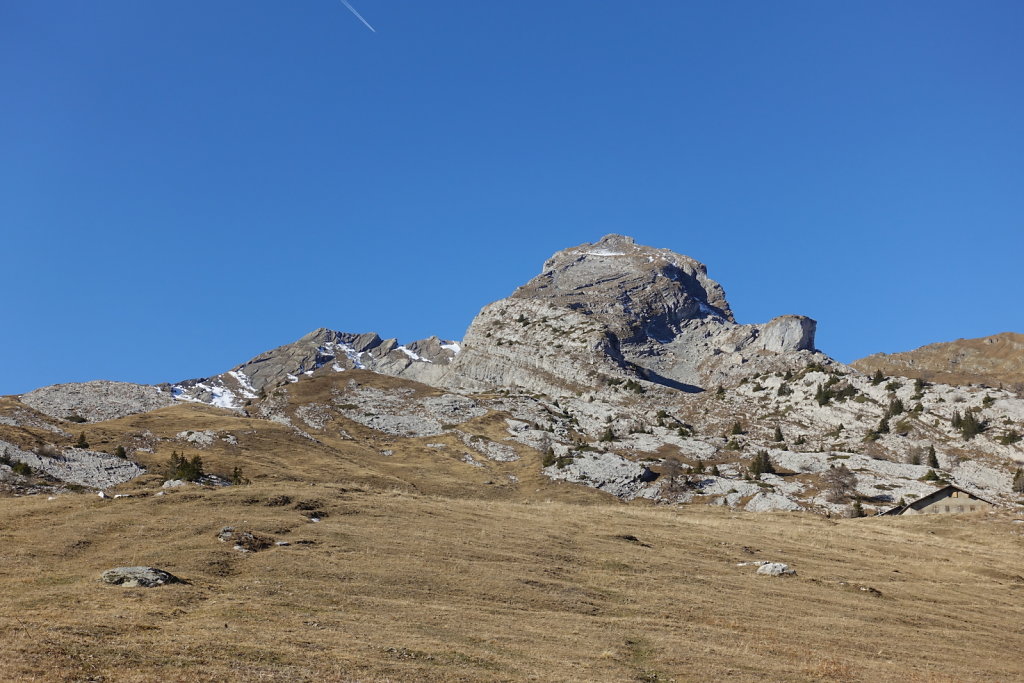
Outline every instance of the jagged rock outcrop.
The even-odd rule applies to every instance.
[[[878,353],[853,362],[852,367],[869,374],[881,369],[884,375],[901,376],[949,384],[981,384],[1010,386],[1019,392],[1024,390],[1024,334],[1007,332],[987,337],[930,344],[911,351],[890,354]]]
[[[174,404],[170,393],[158,387],[123,382],[101,381],[60,384],[43,387],[20,396],[21,402],[44,414],[60,419],[81,418],[89,422],[103,421],[150,411]]]
[[[669,250],[638,245],[629,237],[610,234],[598,242],[559,251],[544,264],[542,273],[502,300],[485,307],[471,324],[463,343],[464,350],[452,363],[443,383],[473,390],[512,386],[553,394],[592,390],[609,382],[643,379],[674,388],[694,391],[718,382],[783,366],[805,364],[814,350],[815,321],[802,316],[786,315],[761,325],[737,325],[721,285],[708,277],[705,265]]]
[[[246,400],[257,398],[266,388],[297,380],[300,376],[357,369],[364,369],[388,375],[400,376],[430,384],[435,383],[461,348],[457,342],[441,340],[435,336],[402,345],[395,339],[383,339],[375,333],[354,334],[319,328],[292,343],[267,351],[225,373],[214,377],[181,381],[172,387],[173,395],[180,400],[193,400],[228,408],[240,408]]]
[[[13,462],[20,462],[29,466],[34,473],[41,473],[63,482],[94,488],[104,489],[126,482],[142,474],[146,471],[129,460],[104,453],[76,448],[69,448],[53,456],[43,455],[24,450],[11,443],[0,441],[0,456]]]

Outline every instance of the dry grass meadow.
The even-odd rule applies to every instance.
[[[261,480],[251,485],[214,490],[194,488],[157,497],[143,482],[134,487],[139,497],[103,500],[88,494],[0,499],[0,680],[545,681],[827,680],[880,681],[1021,680],[1024,676],[1024,526],[1009,515],[831,520],[801,513],[754,514],[702,507],[625,506],[600,497],[589,501],[480,499],[419,493],[361,482],[348,485]],[[170,571],[188,582],[149,589],[106,586],[97,579],[104,569],[124,565],[151,565]],[[227,524],[292,544],[243,555],[215,536]],[[768,578],[736,563],[759,558],[789,562],[799,573],[793,578]],[[321,513],[319,524],[306,519],[312,510]]]

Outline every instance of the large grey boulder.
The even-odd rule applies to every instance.
[[[757,574],[761,575],[776,576],[796,576],[796,571],[790,568],[787,564],[776,562],[768,562],[761,565],[757,570]]]
[[[151,567],[139,566],[132,567],[120,567],[107,570],[102,573],[101,579],[104,583],[126,587],[139,587],[150,588],[172,583],[178,583],[182,580],[166,571]]]

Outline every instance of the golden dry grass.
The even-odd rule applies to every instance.
[[[642,680],[1018,680],[1023,677],[1024,537],[1008,516],[881,518],[836,521],[800,514],[753,514],[696,506],[682,508],[476,499],[411,493],[372,486],[262,481],[249,486],[104,501],[89,495],[0,499],[0,680],[480,680],[603,681]],[[112,588],[97,581],[107,567],[141,564],[165,568],[190,582],[151,589]],[[247,528],[293,545],[243,555],[215,538],[222,525]],[[763,577],[735,563],[759,558],[789,562],[800,574],[792,579]],[[308,522],[298,504],[327,513],[320,523]],[[286,506],[265,504],[279,495],[292,499]]]

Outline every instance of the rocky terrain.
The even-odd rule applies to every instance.
[[[468,389],[516,388],[555,395],[592,390],[612,380],[643,380],[679,390],[695,392],[707,386],[777,367],[796,367],[814,356],[815,321],[801,316],[785,315],[761,325],[737,325],[721,286],[707,276],[706,266],[690,258],[667,250],[638,245],[629,237],[609,235],[598,242],[560,251],[545,263],[542,272],[507,298],[485,307],[468,328],[464,342],[465,352],[457,357],[441,382]]]
[[[992,336],[931,344],[911,351],[890,354],[880,353],[855,361],[851,364],[854,368],[869,374],[879,370],[886,374],[896,375],[950,384],[986,384],[990,386],[1005,386],[1024,393],[1024,334],[1006,332]]]
[[[612,234],[599,241],[560,251],[545,263],[539,275],[478,314],[461,343],[431,338],[403,345],[392,339],[320,329],[215,376],[153,387],[110,382],[59,385],[0,400],[0,428],[9,480],[16,481],[11,463],[27,464],[41,487],[71,484],[105,489],[148,472],[163,474],[171,455],[200,456],[226,482],[242,471],[255,475],[301,469],[305,460],[326,457],[335,465],[315,467],[307,476],[334,481],[356,473],[415,486],[500,486],[510,496],[528,497],[544,490],[591,489],[625,500],[713,504],[752,511],[799,510],[831,515],[882,511],[951,482],[1000,504],[1015,504],[1020,497],[1013,480],[1024,457],[1024,399],[1009,388],[943,384],[889,372],[869,373],[838,363],[814,347],[815,321],[792,314],[754,325],[737,323],[722,288],[699,262],[674,252],[638,245],[629,238]],[[82,429],[88,430],[92,451],[75,442]]]

